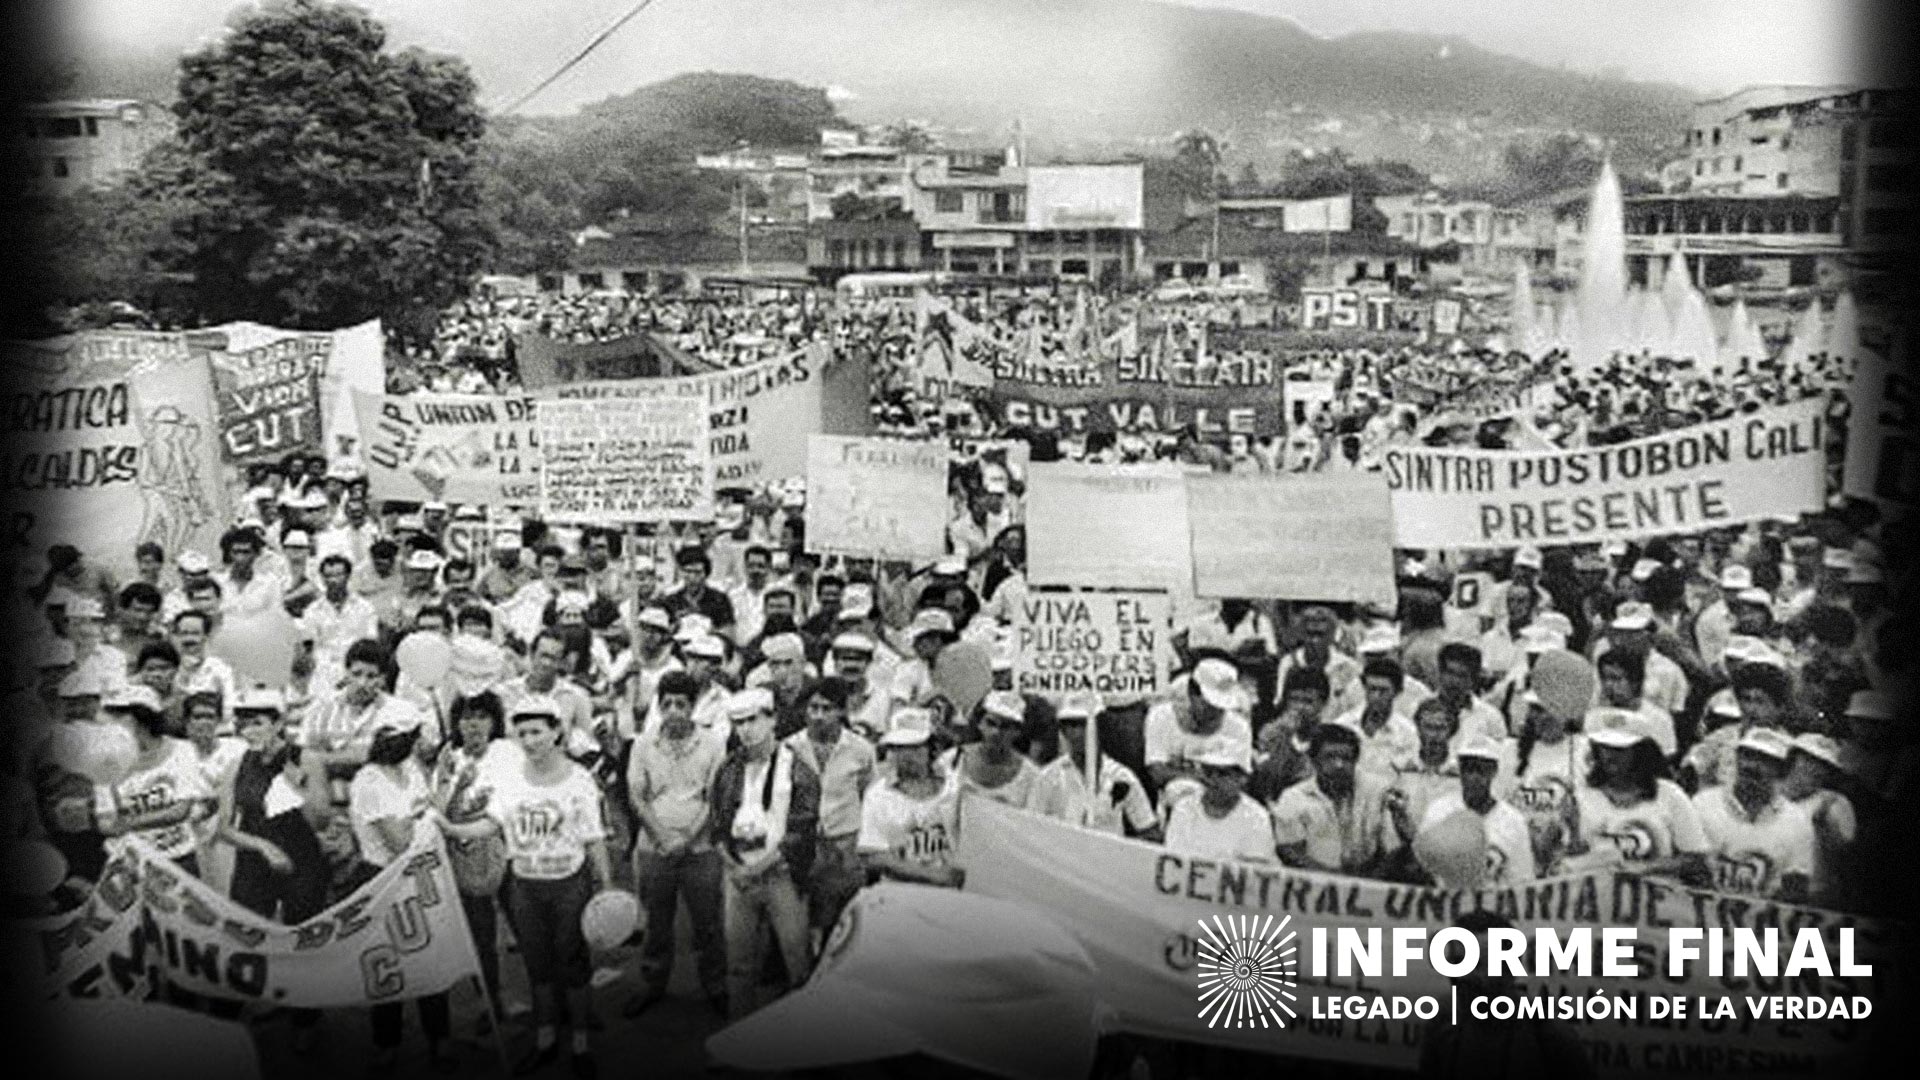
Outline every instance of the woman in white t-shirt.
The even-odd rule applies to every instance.
[[[1644,716],[1613,709],[1617,716],[1587,734],[1593,749],[1593,768],[1585,783],[1568,805],[1567,841],[1562,862],[1563,871],[1615,868],[1635,873],[1668,875],[1702,888],[1709,882],[1706,858],[1708,843],[1693,805],[1679,785],[1665,777],[1665,759]],[[1610,710],[1596,710],[1589,714],[1589,722]]]
[[[477,837],[496,830],[506,839],[509,870],[504,892],[519,949],[533,990],[536,1037],[534,1049],[514,1069],[516,1076],[545,1067],[559,1058],[558,1021],[562,997],[573,1024],[569,1048],[576,1075],[590,1075],[593,1069],[585,1020],[591,1016],[589,950],[581,929],[582,914],[597,890],[613,886],[600,789],[590,773],[566,755],[563,709],[552,697],[530,694],[514,704],[511,717],[513,736],[524,756],[518,766],[496,770],[484,820],[444,826],[455,837]]]
[[[412,845],[417,827],[433,825],[432,793],[427,775],[417,759],[416,749],[421,737],[422,716],[417,710],[407,709],[382,719],[374,730],[365,763],[354,774],[348,786],[347,814],[360,860],[349,880],[349,887],[357,889],[376,878]],[[375,1004],[371,1010],[375,1069],[390,1071],[397,1063],[404,1019],[402,1002]],[[439,1071],[454,1064],[444,1046],[451,1028],[448,995],[444,992],[415,999],[429,1047],[431,1064]]]
[[[869,787],[862,802],[862,820],[856,848],[870,869],[884,877],[932,885],[959,886],[963,875],[950,861],[958,836],[958,786],[933,768],[930,753],[931,728],[910,724],[892,728],[881,738],[882,764],[890,767],[891,777],[884,775]]]
[[[972,792],[1001,803],[1023,809],[1035,808],[1040,794],[1041,769],[1015,748],[1014,741],[1024,725],[1025,702],[1019,695],[1006,691],[993,691],[984,700],[978,725],[983,736],[979,741],[958,746],[941,757],[942,771],[951,776],[960,791]]]
[[[1517,745],[1512,775],[1496,779],[1495,794],[1518,810],[1527,821],[1533,841],[1536,865],[1545,865],[1563,841],[1564,822],[1572,815],[1569,806],[1591,770],[1591,751],[1585,735],[1569,731],[1566,722],[1548,710],[1533,691],[1524,691],[1525,725]]]
[[[167,720],[158,697],[148,686],[130,684],[110,690],[102,708],[105,720],[129,725],[139,749],[131,771],[118,782],[98,789],[95,806],[98,831],[107,836],[133,835],[141,838],[190,874],[200,876],[196,824],[215,813],[215,796],[192,746],[185,740],[165,735]]]

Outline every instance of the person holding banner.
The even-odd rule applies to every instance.
[[[1809,896],[1817,842],[1813,822],[1803,807],[1785,798],[1779,790],[1794,749],[1789,737],[1770,727],[1755,727],[1742,736],[1735,752],[1735,769],[1732,783],[1700,791],[1692,801],[1706,840],[1714,890],[1775,900],[1791,904],[1804,904]]]
[[[1148,775],[1157,790],[1160,813],[1165,819],[1179,801],[1200,793],[1204,786],[1197,756],[1218,745],[1237,755],[1251,758],[1252,736],[1249,715],[1251,701],[1236,667],[1228,660],[1212,656],[1197,663],[1187,679],[1186,695],[1150,706],[1143,723],[1144,761]]]
[[[957,840],[959,820],[958,788],[952,776],[942,774],[931,757],[932,715],[923,709],[903,710],[881,741],[882,764],[889,772],[868,789],[863,800],[857,850],[872,877],[956,888],[963,882],[963,870],[950,862]]]
[[[1042,768],[1032,810],[1087,828],[1117,836],[1129,835],[1156,843],[1162,839],[1159,821],[1143,784],[1131,769],[1100,750],[1095,719],[1101,709],[1097,696],[1072,692],[1061,703],[1056,712],[1062,753]],[[1088,753],[1095,755],[1094,768],[1089,772]]]
[[[364,763],[356,768],[348,788],[347,815],[357,848],[359,862],[348,877],[348,891],[370,881],[411,846],[417,828],[437,825],[428,778],[415,753],[423,737],[423,716],[418,710],[408,708],[379,715],[368,735]],[[448,995],[443,992],[414,999],[429,1046],[429,1061],[436,1072],[451,1072],[457,1065],[445,1046],[451,1027]],[[373,1005],[371,1015],[375,1053],[371,1070],[388,1075],[397,1068],[404,1021],[403,1002],[387,1002]],[[357,663],[350,652],[350,675]]]
[[[1563,872],[1614,866],[1633,873],[1668,875],[1699,887],[1710,881],[1706,860],[1709,848],[1696,811],[1682,789],[1666,777],[1666,762],[1646,717],[1622,710],[1594,710],[1586,719],[1587,736],[1592,746],[1593,765],[1584,785],[1566,802],[1559,865]]]
[[[1274,821],[1265,808],[1245,794],[1250,762],[1245,754],[1225,744],[1213,745],[1194,758],[1203,785],[1199,794],[1181,800],[1170,809],[1166,831],[1166,846],[1190,858],[1208,858],[1260,864],[1275,863]]]
[[[514,1075],[530,1075],[559,1060],[558,1024],[564,1020],[571,1026],[568,1047],[572,1075],[590,1080],[599,1073],[591,1051],[587,1023],[591,1016],[589,951],[582,930],[582,915],[597,890],[615,887],[599,788],[591,773],[566,755],[566,726],[561,705],[550,697],[529,693],[512,705],[512,734],[522,753],[520,762],[492,771],[493,790],[485,805],[486,818],[466,825],[439,819],[442,829],[454,837],[477,838],[496,831],[506,838],[510,873],[503,892],[534,997],[535,1046],[513,1066]]]
[[[1324,723],[1313,731],[1308,752],[1314,768],[1314,778],[1287,787],[1271,806],[1272,838],[1281,862],[1289,866],[1362,876],[1384,876],[1381,872],[1401,846],[1386,807],[1390,792],[1382,778],[1358,770],[1362,737],[1352,726]]]

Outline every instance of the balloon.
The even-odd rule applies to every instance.
[[[242,685],[257,684],[278,689],[284,688],[290,677],[299,638],[299,630],[283,609],[276,607],[263,612],[229,616],[207,644],[208,653],[224,660],[231,666]]]
[[[636,896],[630,892],[618,889],[606,889],[591,898],[581,914],[581,933],[592,950],[604,952],[623,944],[642,926],[640,905]]]
[[[1539,656],[1531,672],[1530,686],[1550,713],[1567,723],[1576,723],[1592,705],[1598,684],[1595,669],[1585,658],[1567,650],[1552,650]]]
[[[452,667],[453,648],[443,636],[433,633],[413,633],[404,639],[397,648],[395,658],[400,671],[414,684],[426,689],[436,689],[443,683]]]
[[[47,841],[28,839],[8,842],[0,851],[0,864],[8,867],[5,885],[12,894],[22,897],[43,897],[53,892],[67,877],[68,863],[60,851]]]
[[[1484,821],[1478,814],[1465,808],[1419,832],[1412,845],[1417,862],[1442,886],[1454,889],[1474,888],[1479,885],[1486,872],[1487,846]]]
[[[943,649],[935,662],[932,677],[934,688],[951,702],[961,717],[967,716],[992,688],[992,664],[988,649],[975,642],[961,640]]]
[[[119,721],[68,721],[57,726],[51,736],[50,750],[51,760],[66,770],[81,775],[99,785],[113,785],[130,774],[139,755],[138,743],[129,727]]]

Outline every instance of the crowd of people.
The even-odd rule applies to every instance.
[[[697,982],[716,1014],[736,1018],[804,978],[848,899],[876,879],[954,885],[962,794],[1206,856],[1396,881],[1448,883],[1422,856],[1424,834],[1469,813],[1484,821],[1486,886],[1609,867],[1763,899],[1877,913],[1906,904],[1886,858],[1912,778],[1915,743],[1900,718],[1912,639],[1901,523],[1845,499],[1826,513],[1638,542],[1477,552],[1400,551],[1396,610],[1268,597],[1178,598],[1172,690],[1147,701],[1016,694],[1009,640],[1026,584],[1023,461],[1172,458],[1234,471],[1369,467],[1395,442],[1502,447],[1605,443],[1842,389],[1845,360],[1761,360],[1732,373],[1640,355],[1576,376],[1559,363],[1430,348],[1316,353],[1308,363],[1338,389],[1294,434],[1214,446],[1189,433],[1069,444],[1002,425],[985,402],[922,395],[912,303],[778,300],[767,304],[545,297],[475,300],[447,314],[433,349],[393,360],[394,391],[512,392],[515,333],[579,341],[658,331],[705,360],[732,365],[820,339],[876,360],[875,411],[883,430],[952,440],[947,556],[925,566],[820,557],[807,548],[803,491],[788,484],[732,495],[713,520],[682,527],[563,528],[496,508],[381,502],[354,461],[303,455],[250,473],[240,516],[212,551],[55,547],[23,584],[32,670],[14,690],[10,833],[52,842],[78,892],[102,869],[111,839],[133,834],[255,913],[295,924],[366,883],[427,828],[445,834],[498,1017],[505,932],[532,991],[531,1040],[515,1071],[530,1074],[567,1056],[576,1075],[594,1074],[587,1025],[597,962],[582,935],[580,912],[602,888],[633,888],[648,918],[623,1015],[637,1018],[668,994],[679,907],[690,917]],[[1028,297],[957,305],[960,315],[1006,340],[1104,338],[1142,311]],[[93,786],[46,749],[62,724],[127,724],[140,750],[125,778]],[[1450,371],[1464,391],[1491,365],[1540,387],[1529,408],[1494,422],[1449,410],[1448,394],[1396,400]],[[285,679],[252,686],[219,652],[224,629],[282,619],[298,631]],[[955,691],[948,652],[988,656],[993,684],[981,696]],[[373,1028],[381,1065],[392,1068],[405,1024],[398,1006],[380,1006]],[[445,996],[422,1000],[418,1016],[438,1062],[451,1025]],[[422,678],[409,656],[449,656],[445,677]],[[296,1035],[311,1046],[318,1018],[302,1017]]]

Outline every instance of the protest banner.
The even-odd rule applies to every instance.
[[[316,411],[319,423],[314,438],[319,451],[334,457],[353,453],[359,433],[354,396],[355,390],[377,395],[385,391],[384,334],[380,320],[375,319],[331,332],[297,331],[244,321],[223,324],[210,331],[224,338],[215,348],[234,354],[301,354],[313,356],[318,375]]]
[[[329,335],[297,335],[252,349],[212,352],[211,365],[219,417],[221,443],[224,459],[237,465],[280,460],[289,454],[317,452],[322,446],[321,415],[322,382],[332,345]]]
[[[539,334],[521,334],[515,339],[515,354],[523,386],[533,392],[578,382],[613,381],[692,374],[704,369],[682,367],[672,351],[653,333],[640,333],[610,340],[587,342],[558,341]]]
[[[1166,592],[1052,591],[1033,589],[1022,596],[1015,613],[1014,689],[1019,693],[1058,696],[1075,692],[1095,692],[1112,704],[1154,696],[1166,690],[1171,683],[1171,603]]]
[[[944,443],[818,435],[810,436],[805,515],[807,550],[823,554],[905,560],[933,559],[945,553],[947,510],[948,449]]]
[[[1192,573],[1184,471],[1176,465],[1090,465],[1066,462],[1034,463],[1028,470],[1027,514],[1029,582],[1036,586],[1067,586],[1097,588],[1168,588],[1183,593],[1190,589]]]
[[[1397,598],[1392,560],[1393,526],[1385,483],[1378,474],[1361,472],[1266,476],[1219,474],[1186,478],[1195,595],[1210,598],[1267,598],[1372,603],[1392,609]]]
[[[368,394],[353,390],[360,429],[361,455],[369,481],[369,490],[376,499],[415,502],[433,501],[501,507],[533,505],[538,499],[541,460],[532,398],[434,394],[395,396]]]
[[[710,417],[705,401],[692,397],[607,397],[586,399],[542,399],[536,422],[541,455],[540,488],[542,517],[552,521],[587,524],[703,520],[714,514],[714,485],[710,453]]]
[[[956,863],[966,870],[965,890],[1028,904],[1078,937],[1097,966],[1103,997],[1121,1029],[1150,1037],[1223,1045],[1266,1053],[1400,1069],[1415,1068],[1429,1024],[1416,1019],[1314,1018],[1312,1000],[1359,999],[1436,996],[1439,1025],[1448,1024],[1451,1002],[1466,1020],[1472,991],[1463,988],[1456,1003],[1423,954],[1390,977],[1314,975],[1306,960],[1312,930],[1423,928],[1430,937],[1471,910],[1486,910],[1521,928],[1590,929],[1597,957],[1601,927],[1633,928],[1635,976],[1603,977],[1596,958],[1591,976],[1528,973],[1500,992],[1512,997],[1596,994],[1635,1001],[1636,1018],[1564,1023],[1599,1073],[1835,1075],[1863,1046],[1867,1020],[1755,1019],[1743,1003],[1732,1020],[1662,1020],[1650,1015],[1653,996],[1781,994],[1869,999],[1892,978],[1876,964],[1874,977],[1808,973],[1774,978],[1748,971],[1712,976],[1703,962],[1689,963],[1685,979],[1668,976],[1669,926],[1816,929],[1833,956],[1841,929],[1853,929],[1858,958],[1868,962],[1890,949],[1898,929],[1856,916],[1686,888],[1671,879],[1595,871],[1500,887],[1454,890],[1194,857],[1154,844],[1087,830],[974,796],[963,797]],[[1199,1015],[1201,922],[1248,916],[1287,920],[1296,956],[1291,1018],[1283,1026],[1211,1025]]]
[[[1389,292],[1365,292],[1354,289],[1302,288],[1301,294],[1300,326],[1306,330],[1347,330],[1381,332],[1393,330],[1392,310],[1394,298]]]
[[[145,999],[167,985],[199,995],[287,1008],[341,1008],[414,998],[443,991],[479,974],[479,962],[439,831],[417,829],[413,843],[381,873],[326,911],[292,927],[253,913],[181,869],[137,836],[118,842],[92,893],[77,910],[33,924],[41,945],[45,997]]]
[[[1872,501],[1911,504],[1920,503],[1920,436],[1915,433],[1920,420],[1914,409],[1920,405],[1920,383],[1887,359],[1870,351],[1861,349],[1848,390],[1850,408],[1843,488],[1845,494]]]
[[[1003,352],[991,356],[992,385],[987,395],[1008,426],[1080,436],[1088,432],[1171,433],[1190,426],[1200,438],[1220,439],[1235,433],[1253,437],[1279,434],[1283,427],[1280,405],[1282,362],[1264,353],[1187,353],[1170,347],[1163,335],[1156,338],[1151,349],[1136,355],[1103,356],[1095,363],[1073,366],[1035,364]]]
[[[1524,453],[1393,446],[1384,450],[1384,471],[1392,496],[1395,542],[1400,547],[1439,549],[1606,542],[1661,534],[1695,532],[1774,516],[1820,512],[1826,501],[1826,404],[1817,400],[1768,409],[1618,444],[1550,453]]]
[[[632,398],[688,398],[706,401],[711,411],[710,451],[716,488],[749,487],[775,480],[806,475],[808,435],[816,433],[850,435],[866,433],[866,386],[860,384],[858,410],[838,401],[830,408],[824,400],[825,373],[832,356],[826,348],[810,347],[773,360],[701,375],[571,384],[554,388],[556,399]],[[851,393],[855,388],[844,378],[833,380],[837,394]],[[827,416],[853,430],[831,430],[825,424]]]
[[[3,346],[12,379],[5,392],[4,449],[0,458],[0,493],[11,512],[8,534],[27,549],[43,553],[52,544],[71,544],[108,567],[130,568],[135,545],[152,541],[171,554],[191,549],[217,550],[219,534],[231,521],[229,485],[223,482],[219,435],[208,354],[185,335],[127,331],[95,331],[44,341]]]

